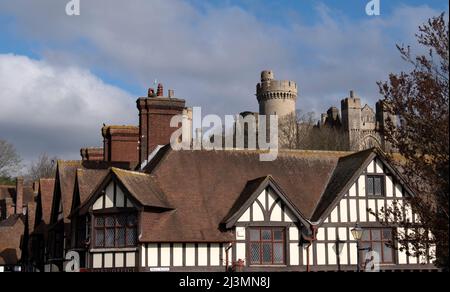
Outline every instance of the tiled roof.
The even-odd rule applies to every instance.
[[[318,202],[311,220],[314,221],[318,220],[323,213],[331,204],[334,200],[346,186],[350,183],[352,183],[352,179],[357,172],[361,169],[364,164],[369,158],[374,156],[374,149],[370,149],[359,152],[340,158],[337,166],[329,182],[325,191]]]
[[[220,224],[233,207],[250,181],[271,175],[289,199],[306,218],[310,218],[314,209],[335,169],[340,157],[350,154],[349,152],[293,151],[281,151],[275,161],[269,162],[260,162],[259,157],[260,151],[241,150],[235,151],[173,151],[165,147],[157,157],[158,163],[151,162],[147,170],[154,176],[165,195],[169,204],[177,209],[166,214],[143,215],[152,218],[147,221],[158,222],[154,217],[164,218],[164,223],[154,223],[150,230],[167,230],[163,233],[171,237],[175,237],[182,241],[222,241],[227,240],[229,235],[219,230]],[[147,232],[144,228],[141,241],[155,241],[155,232]]]
[[[24,224],[22,218],[21,220],[22,215],[12,215],[7,219],[0,223],[0,265],[16,265],[19,259],[20,261],[21,253],[20,247],[21,239],[24,229]]]
[[[165,195],[152,176],[147,174],[133,171],[128,171],[116,168],[112,168],[112,171],[134,197],[135,199],[139,201],[142,205],[150,207],[155,207],[167,209],[171,209],[173,208],[167,200]]]
[[[50,224],[51,210],[53,197],[55,185],[55,179],[40,179],[39,184],[39,191],[40,201],[42,209],[42,216],[41,220],[45,222],[43,223]]]
[[[108,169],[97,170],[85,169],[77,169],[77,179],[78,187],[80,198],[80,202],[84,202],[89,196],[92,192],[108,173]]]

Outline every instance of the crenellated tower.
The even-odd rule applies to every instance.
[[[298,91],[296,82],[285,80],[275,80],[273,71],[266,70],[261,73],[261,82],[257,84],[256,94],[259,104],[259,113],[262,115],[278,115],[279,118],[291,114],[295,114],[296,110],[296,103]]]

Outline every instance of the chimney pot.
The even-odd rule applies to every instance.
[[[170,89],[168,92],[168,97],[170,98],[174,97],[174,90]]]
[[[154,88],[149,88],[148,93],[148,97],[154,97],[155,95],[155,93]]]
[[[163,85],[160,83],[159,82],[157,89],[157,95],[158,97],[162,97],[164,93],[163,92]]]

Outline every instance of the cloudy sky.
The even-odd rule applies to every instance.
[[[394,44],[414,44],[414,32],[428,18],[448,10],[448,0],[381,0],[381,15],[371,17],[364,12],[368,0],[324,1],[276,0],[272,1],[250,0],[207,1],[201,0],[80,0],[81,10],[79,16],[66,16],[65,8],[69,0],[0,0],[0,139],[5,139],[14,144],[25,161],[32,161],[42,152],[68,159],[78,159],[80,146],[101,146],[100,128],[102,124],[137,124],[136,98],[144,95],[155,79],[163,82],[166,88],[174,88],[177,97],[185,98],[189,106],[201,106],[204,113],[231,114],[249,110],[257,110],[255,87],[262,69],[273,69],[278,79],[296,80],[301,94],[296,107],[305,112],[323,112],[330,106],[335,105],[353,89],[362,97],[364,102],[372,104],[379,98],[376,81],[385,80],[390,72],[398,72],[406,68],[397,51]]]

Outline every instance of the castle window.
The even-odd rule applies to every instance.
[[[94,233],[95,243],[95,247],[100,248],[111,248],[134,247],[137,243],[137,219],[135,214],[118,214],[114,215],[101,215],[95,217],[94,225],[95,235]]]
[[[367,196],[385,196],[384,187],[384,177],[382,176],[367,176],[367,187],[366,185]]]
[[[250,237],[249,245],[250,247],[250,265],[283,265],[285,262],[285,232],[283,228],[251,228],[249,233]]]

